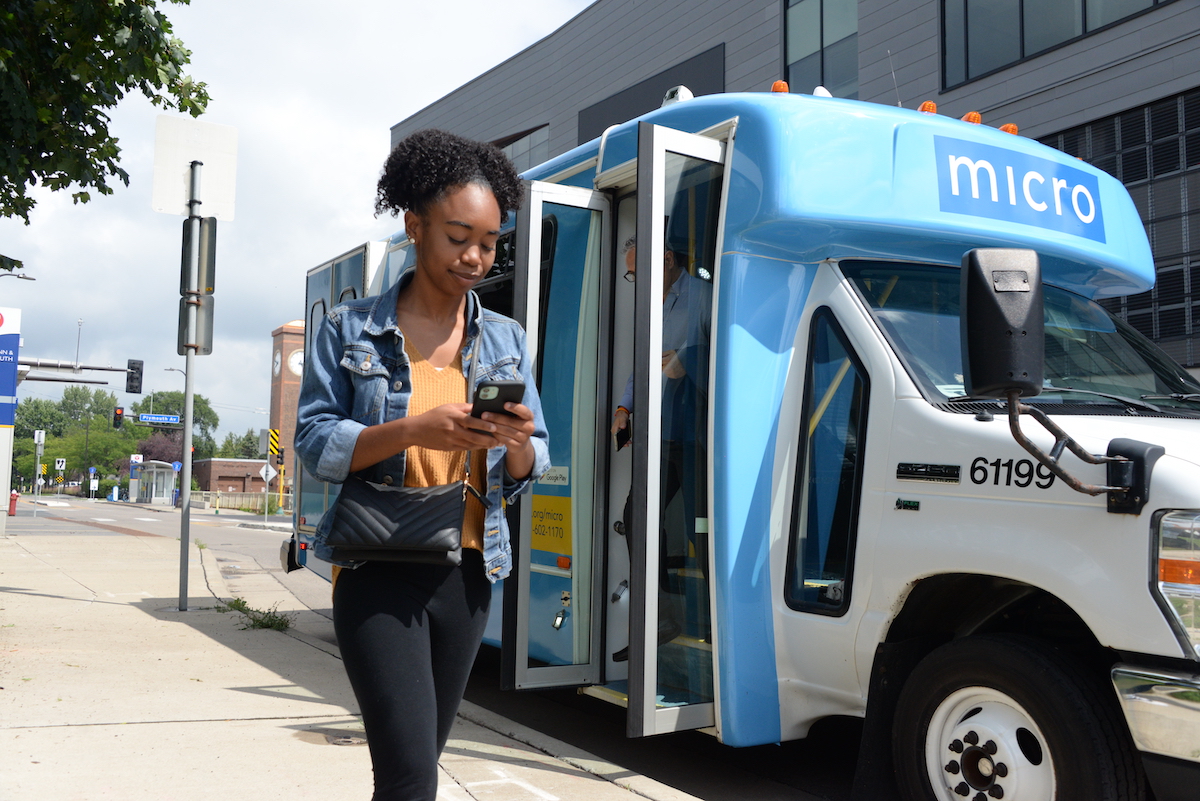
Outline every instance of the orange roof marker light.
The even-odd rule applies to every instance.
[[[771,92],[774,93],[789,93],[790,91],[789,84],[783,80],[777,80],[772,83]]]
[[[937,114],[937,104],[933,101],[926,100],[921,103],[918,109],[919,112],[927,114]]]
[[[970,111],[961,118],[962,121],[976,125],[981,124],[982,120],[981,114],[976,111]]]
[[[1000,126],[999,130],[1015,135],[1018,135],[1019,131],[1018,126],[1012,123],[1007,123]]]

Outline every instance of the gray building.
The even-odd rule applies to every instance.
[[[598,136],[606,127],[658,107],[666,90],[681,83],[697,94],[769,90],[774,80],[787,79],[793,91],[810,92],[819,83],[838,96],[914,108],[927,99],[936,102],[941,113],[957,117],[977,110],[988,125],[1016,123],[1022,134],[1067,151],[1115,175],[1125,183],[1142,214],[1155,256],[1159,282],[1151,292],[1104,302],[1187,367],[1200,367],[1200,4],[1187,0],[678,0],[598,0],[558,30],[392,128],[393,143],[419,128],[438,127],[500,145],[522,170]]]

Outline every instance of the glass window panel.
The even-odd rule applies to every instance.
[[[1185,272],[1181,267],[1158,271],[1155,289],[1157,300],[1160,305],[1169,305],[1179,303],[1184,299],[1184,278]]]
[[[1171,219],[1157,220],[1151,225],[1153,233],[1152,244],[1155,256],[1162,257],[1177,255],[1184,253],[1183,240],[1183,217],[1176,217]]]
[[[823,54],[824,66],[824,84],[834,97],[853,99],[858,98],[858,60],[857,35],[852,35],[824,48]]]
[[[1151,146],[1152,154],[1153,174],[1156,176],[1178,171],[1181,167],[1180,150],[1181,141],[1178,139],[1157,142]]]
[[[1189,267],[1189,276],[1191,292],[1190,293],[1193,298],[1200,294],[1200,265]]]
[[[1107,154],[1114,153],[1116,149],[1116,117],[1109,117],[1091,125],[1091,156],[1096,157]]]
[[[967,0],[968,77],[975,77],[1020,59],[1020,19],[1019,0]]]
[[[788,80],[789,86],[792,91],[809,94],[818,86],[822,84],[821,68],[822,55],[819,51],[795,63],[791,64],[788,69]]]
[[[1082,126],[1077,128],[1067,131],[1062,134],[1062,142],[1060,149],[1067,154],[1082,158],[1086,156],[1086,127]]]
[[[1184,124],[1186,129],[1193,129],[1200,128],[1200,93],[1194,93],[1184,97]]]
[[[1149,185],[1136,186],[1128,189],[1130,195],[1133,200],[1142,221],[1150,220]]]
[[[1105,171],[1116,178],[1118,172],[1116,155],[1108,155],[1094,160],[1092,162],[1094,166]]]
[[[1147,148],[1144,147],[1122,153],[1120,158],[1121,166],[1121,180],[1126,184],[1146,179],[1149,175],[1147,159]]]
[[[1193,132],[1186,135],[1185,140],[1185,150],[1186,166],[1189,168],[1200,165],[1200,132]]]
[[[945,66],[945,86],[952,86],[966,81],[965,0],[945,0],[944,9],[944,42],[943,51]]]
[[[827,310],[815,316],[807,375],[802,443],[804,458],[796,495],[800,503],[794,518],[787,584],[788,604],[794,608],[838,616],[848,608],[857,514],[867,410],[866,374]]]
[[[838,42],[858,32],[858,0],[823,0],[823,21],[824,25],[822,35],[824,44],[828,47],[831,43]]]
[[[711,642],[710,593],[708,570],[707,471],[707,429],[709,348],[722,166],[668,152],[665,160],[664,207],[667,212],[664,266],[675,276],[663,301],[663,356],[670,355],[662,369],[660,512],[659,630],[673,622],[682,636],[658,649],[657,691],[662,705],[703,702],[713,699],[712,650],[698,645]]]
[[[1181,308],[1165,309],[1159,311],[1158,328],[1158,334],[1159,338],[1181,337],[1187,335],[1186,310]]]
[[[802,0],[787,10],[787,62],[791,64],[817,52],[821,49],[821,37],[820,0]],[[799,91],[812,91],[810,87]]]
[[[1122,308],[1122,298],[1109,298],[1097,301],[1098,304],[1107,311],[1115,315],[1121,314]]]
[[[1087,0],[1087,24],[1088,30],[1094,30],[1152,6],[1154,0]]]
[[[1184,210],[1182,204],[1182,181],[1179,177],[1157,180],[1149,185],[1153,204],[1153,213],[1155,218],[1161,218],[1181,214]]]
[[[363,286],[363,269],[365,257],[365,253],[361,250],[335,263],[333,269],[333,294],[334,302],[337,303],[356,298],[362,296]]]
[[[1143,109],[1138,109],[1133,111],[1120,115],[1120,127],[1121,135],[1120,148],[1126,149],[1143,144],[1147,141],[1146,137],[1145,114]]]
[[[1147,291],[1126,297],[1126,308],[1127,312],[1150,309],[1152,306],[1152,292]],[[1132,315],[1129,320],[1132,322]]]
[[[1156,140],[1176,136],[1179,132],[1179,111],[1177,99],[1173,98],[1151,106],[1149,117],[1152,138]]]
[[[1183,176],[1185,187],[1186,196],[1188,199],[1186,206],[1188,211],[1200,211],[1200,172],[1190,172]]]
[[[526,502],[532,505],[534,518],[530,554],[530,593],[529,666],[587,664],[590,658],[591,585],[594,524],[593,508],[597,377],[594,370],[581,368],[597,363],[600,272],[601,212],[545,202],[542,226],[553,219],[556,235],[549,250],[544,253],[543,291],[546,295],[540,308],[538,384],[550,443],[550,461],[567,476],[567,484],[537,484]],[[549,623],[567,596],[571,601],[569,613],[554,624]],[[565,567],[559,557],[569,559]]]
[[[1024,19],[1024,51],[1026,55],[1034,54],[1083,34],[1082,4],[1077,0],[1026,0]]]

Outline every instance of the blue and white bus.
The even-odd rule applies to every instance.
[[[894,782],[905,799],[1194,799],[1200,776],[1200,386],[1185,370],[1096,301],[1150,289],[1155,268],[1138,213],[1122,184],[1098,169],[1021,136],[932,114],[826,97],[765,93],[708,96],[664,105],[526,173],[525,205],[506,229],[494,270],[478,288],[486,304],[521,321],[528,332],[550,435],[552,468],[513,509],[516,568],[501,585],[487,641],[504,647],[507,684],[517,689],[567,686],[626,707],[630,737],[698,728],[735,747],[799,739],[828,715],[864,717],[859,786]],[[308,334],[339,299],[384,291],[410,263],[410,244],[402,234],[358,248],[308,272]],[[315,526],[337,494],[298,467],[294,563],[328,571],[306,552]],[[628,445],[617,449],[612,428],[618,406],[629,412]]]

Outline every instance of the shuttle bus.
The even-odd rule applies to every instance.
[[[631,738],[698,728],[735,748],[802,738],[825,716],[864,718],[856,793],[875,799],[890,784],[907,800],[1195,799],[1200,785],[1200,383],[1098,301],[1151,289],[1155,267],[1138,212],[1121,183],[1101,170],[1019,135],[938,115],[828,97],[764,93],[706,96],[667,104],[527,172],[523,207],[505,227],[494,268],[478,288],[484,303],[526,327],[550,437],[551,469],[511,509],[515,570],[500,585],[487,641],[504,649],[505,684],[516,689],[568,686],[626,708]],[[339,300],[385,291],[412,262],[410,242],[402,234],[366,244],[308,272],[306,338]],[[288,564],[329,573],[308,551],[316,524],[338,493],[297,467],[296,533],[285,545]]]

